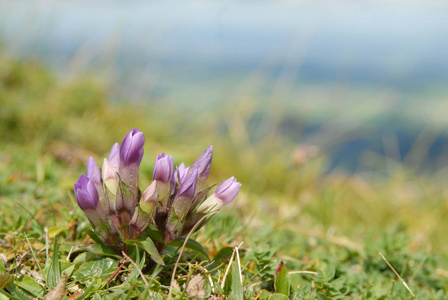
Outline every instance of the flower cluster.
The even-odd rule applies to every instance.
[[[150,229],[158,230],[162,234],[164,246],[177,238],[188,233],[198,222],[212,212],[216,212],[223,206],[231,202],[238,194],[241,184],[233,177],[222,182],[209,197],[210,187],[203,187],[209,175],[212,161],[213,147],[208,147],[200,157],[188,168],[182,162],[175,170],[173,157],[164,153],[157,155],[154,165],[152,182],[142,194],[139,188],[139,166],[143,158],[144,134],[137,129],[132,129],[125,137],[121,144],[115,143],[110,152],[108,159],[104,159],[101,171],[92,156],[88,159],[86,175],[82,174],[74,185],[74,190],[78,204],[85,213],[99,238],[107,245],[114,247],[118,250],[122,250],[122,240],[135,239]]]

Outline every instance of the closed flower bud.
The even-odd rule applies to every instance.
[[[198,207],[195,211],[205,213],[210,212],[214,212],[220,210],[222,206],[226,205],[235,199],[240,189],[241,185],[234,177],[232,177],[222,182],[216,189],[215,192],[202,203]]]
[[[120,165],[120,147],[118,143],[115,143],[111,149],[108,159],[108,161],[112,167],[113,167],[118,170]]]
[[[134,213],[134,208],[138,205],[139,195],[139,166],[142,159],[144,150],[143,148],[145,139],[142,132],[137,129],[132,129],[125,137],[121,143],[119,151],[120,161],[120,166],[118,171],[121,182],[123,182],[125,186],[121,186],[121,195],[117,194],[116,205],[117,212],[120,210],[125,209],[131,217]],[[124,212],[123,213],[119,213],[121,218],[127,219]]]
[[[190,175],[187,175],[186,179],[182,182],[178,192],[174,199],[169,212],[165,227],[166,231],[164,238],[166,242],[173,240],[180,236],[183,229],[185,220],[188,213],[193,202],[193,199],[195,194],[196,184],[198,176],[198,170],[194,170]]]
[[[149,215],[151,215],[154,208],[157,202],[158,197],[156,180],[155,182],[154,180],[149,187],[144,191],[141,197],[139,205],[142,210]]]
[[[174,166],[173,157],[169,155],[169,156],[164,153],[157,155],[154,165],[153,176],[153,180],[156,180],[166,184],[171,184],[172,179],[174,170]]]
[[[117,174],[118,170],[112,166],[107,159],[104,159],[102,166],[102,176],[104,188],[103,189],[105,193],[107,201],[106,205],[102,207],[110,214],[115,208],[117,191],[119,183]]]
[[[198,176],[198,172],[197,170],[193,170],[193,172],[187,176],[185,180],[181,183],[178,193],[177,192],[176,198],[184,197],[185,198],[191,199],[194,197]]]
[[[109,163],[111,162],[106,159],[103,160],[102,171],[102,178],[104,183],[109,190],[115,194],[116,193],[116,189],[118,185],[117,178],[117,174],[118,170]]]
[[[87,164],[87,171],[86,173],[88,178],[96,185],[101,185],[101,181],[100,172],[98,167],[93,157],[90,157]]]
[[[193,164],[190,168],[189,172],[192,172],[192,170],[197,170],[198,172],[198,187],[202,186],[208,178],[209,176],[212,162],[213,152],[213,146],[209,146],[203,153]]]
[[[74,185],[75,195],[79,206],[84,212],[92,225],[95,232],[107,245],[116,246],[116,242],[118,238],[118,234],[115,228],[107,218],[106,214],[101,205],[99,205],[100,201],[98,192],[94,182],[85,175],[83,174]]]
[[[176,171],[174,172],[174,176],[176,183],[179,179],[179,182],[183,182],[187,173],[189,169],[189,167],[187,168],[184,163],[181,163],[178,167]]]
[[[120,146],[119,152],[120,162],[120,167],[125,167],[133,165],[140,165],[144,152],[143,146],[145,141],[143,133],[136,129],[132,129],[125,137],[122,142]]]
[[[101,179],[100,172],[100,171],[95,161],[92,157],[90,157],[87,164],[87,176],[91,182],[93,182],[96,187],[99,197],[101,205],[104,209],[106,209],[108,204],[108,202],[105,196]]]
[[[223,204],[225,205],[233,201],[239,192],[241,185],[241,183],[237,182],[236,178],[232,177],[224,181],[216,188],[215,193],[216,197],[222,200]]]
[[[99,197],[98,192],[93,181],[89,179],[89,178],[84,174],[79,177],[78,182],[74,184],[74,188],[75,194],[78,204],[83,211],[90,209],[96,210],[99,202]]]

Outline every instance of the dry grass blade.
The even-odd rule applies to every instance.
[[[224,289],[225,283],[226,278],[229,272],[232,265],[235,254],[236,251],[237,253],[237,249],[239,249],[243,243],[242,241],[239,246],[235,247],[232,253],[232,255],[229,262],[228,267],[227,267],[222,280],[221,287],[223,289]],[[238,259],[239,261],[239,257],[238,255]]]
[[[179,265],[180,259],[187,243],[192,233],[195,232],[196,228],[206,219],[210,218],[212,216],[218,212],[213,212],[206,215],[199,220],[196,224],[190,231],[189,233],[186,237],[183,244],[182,245],[179,252],[178,258],[174,266],[172,275],[171,282],[175,282],[175,277],[178,265]],[[171,299],[172,295],[173,286],[171,283],[170,286],[169,293],[167,299]]]
[[[232,253],[230,260],[223,277],[221,285],[221,288],[224,289],[225,283],[226,278],[230,270],[235,254],[235,248],[234,251]]]
[[[149,287],[149,284],[144,275],[137,264],[123,251],[122,250],[122,254],[126,259],[130,261],[132,265],[136,268],[142,279],[147,287]]]
[[[399,279],[405,287],[410,293],[413,297],[414,299],[418,299],[417,298],[415,295],[404,280],[403,279],[393,267],[384,256],[383,254],[379,252],[379,254],[382,258],[387,264]]]

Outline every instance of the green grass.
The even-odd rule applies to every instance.
[[[327,173],[325,153],[295,165],[292,158],[296,146],[281,136],[275,126],[275,117],[265,116],[258,132],[259,139],[252,139],[247,126],[256,108],[236,102],[217,108],[214,114],[186,114],[175,106],[161,102],[148,105],[122,101],[110,102],[107,84],[95,78],[81,78],[61,82],[37,63],[17,61],[3,56],[0,60],[0,232],[0,299],[41,299],[67,275],[66,290],[61,293],[69,299],[165,299],[169,293],[176,299],[198,298],[239,299],[409,299],[413,297],[379,253],[384,256],[418,299],[446,299],[448,286],[448,235],[448,197],[445,180],[434,175],[418,176],[396,161],[387,176]],[[89,155],[99,159],[105,156],[113,142],[119,141],[128,130],[137,127],[143,131],[147,141],[141,169],[141,187],[150,184],[154,156],[164,151],[190,165],[208,144],[216,146],[210,183],[217,183],[234,174],[243,185],[240,196],[191,237],[202,246],[191,243],[181,252],[181,244],[168,246],[163,255],[165,266],[144,267],[150,262],[147,252],[135,251],[126,260],[97,245],[90,234],[90,225],[74,199],[73,184],[84,170]],[[282,261],[284,266],[275,272]]]

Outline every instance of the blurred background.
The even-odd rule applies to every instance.
[[[99,159],[105,156],[113,142],[120,141],[129,129],[137,127],[144,131],[147,140],[142,181],[149,182],[154,156],[162,152],[173,154],[176,165],[183,161],[190,165],[211,143],[215,148],[212,176],[216,183],[234,174],[243,185],[243,195],[238,203],[266,211],[271,202],[286,221],[300,214],[303,225],[327,229],[335,226],[345,234],[396,224],[411,228],[420,246],[430,240],[442,246],[447,213],[448,137],[448,6],[445,1],[380,1],[375,3],[338,1],[325,4],[314,1],[181,1],[2,1],[0,5],[0,147],[5,154],[0,162],[12,167],[4,182],[22,178],[14,169],[33,165],[38,178],[51,177],[51,168],[61,166],[61,185],[70,191],[89,154]],[[23,160],[23,150],[29,157],[28,163]]]
[[[115,102],[144,103],[176,110],[183,122],[209,122],[214,116],[226,123],[233,138],[254,145],[273,136],[299,146],[291,156],[299,165],[306,155],[328,154],[325,171],[338,169],[347,172],[360,172],[386,168],[387,162],[402,162],[416,171],[441,171],[448,165],[447,145],[448,79],[448,5],[441,1],[398,1],[391,3],[384,1],[373,4],[342,1],[326,4],[309,1],[196,1],[187,4],[181,1],[134,1],[129,2],[117,1],[0,1],[0,35],[3,52],[15,57],[39,62],[49,67],[63,80],[86,75],[96,77],[107,87],[107,97]],[[170,111],[159,111],[169,117]]]

